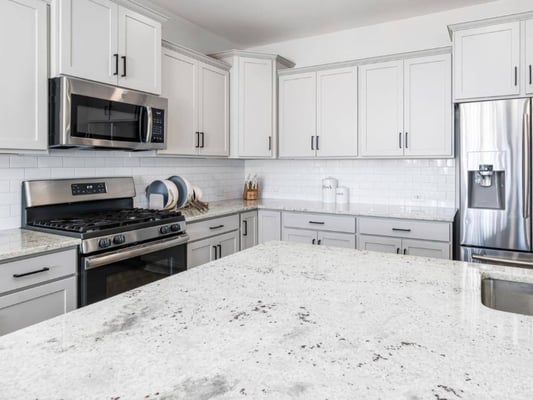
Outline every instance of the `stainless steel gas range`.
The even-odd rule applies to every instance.
[[[186,270],[186,244],[188,239],[184,217],[179,212],[134,208],[135,188],[133,178],[129,177],[46,180],[24,181],[22,187],[22,228],[80,238],[78,290],[78,305],[81,307],[143,285]]]

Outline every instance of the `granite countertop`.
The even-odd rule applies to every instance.
[[[533,317],[502,312],[487,308],[480,303],[480,279],[485,275],[533,282],[533,270],[518,269],[283,242],[270,242],[244,251],[10,334],[0,338],[0,399],[245,399],[466,399],[530,399],[533,392]]]
[[[9,259],[32,255],[48,251],[78,246],[80,244],[80,240],[76,238],[21,229],[0,230],[0,262],[8,261]]]
[[[209,202],[209,211],[206,213],[199,213],[198,211],[187,209],[182,211],[188,222],[193,222],[201,220],[244,211],[259,209],[306,212],[326,213],[359,216],[366,216],[396,218],[449,222],[453,222],[457,210],[455,208],[423,207],[389,205],[371,204],[361,204],[353,203],[343,206],[332,204],[331,205],[316,201],[296,200],[263,199],[256,201],[246,201],[239,199],[213,202]]]

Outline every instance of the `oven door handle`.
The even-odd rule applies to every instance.
[[[169,248],[187,243],[189,239],[188,235],[184,234],[179,236],[174,239],[164,239],[153,242],[141,244],[116,251],[92,256],[82,258],[84,269],[87,270],[100,267],[117,262],[151,253],[167,249]]]

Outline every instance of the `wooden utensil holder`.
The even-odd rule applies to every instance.
[[[243,199],[246,200],[257,200],[258,198],[258,188],[254,189],[250,189],[246,188],[244,190]]]

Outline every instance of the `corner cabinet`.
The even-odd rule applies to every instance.
[[[270,241],[277,241],[281,240],[281,212],[272,210],[258,210],[258,244],[264,243]]]
[[[156,94],[161,93],[161,23],[144,15],[108,0],[53,0],[51,16],[51,43],[52,47],[51,68],[52,76],[67,75]]]
[[[162,95],[168,99],[167,149],[158,152],[161,154],[199,156],[213,156],[224,157],[229,155],[229,66],[224,63],[165,41],[162,53],[162,79],[163,85]]]
[[[0,83],[2,90],[2,95],[0,99],[0,125],[2,129],[0,136],[0,151],[46,150],[48,143],[47,108],[48,102],[47,95],[48,85],[47,64],[47,4],[40,0],[2,0],[0,4],[0,53],[3,59]]]
[[[240,213],[240,250],[244,250],[252,247],[258,244],[258,211],[249,211],[251,212]]]
[[[314,71],[310,72],[281,75],[279,79],[279,116],[280,120],[279,140],[280,144],[279,156],[287,158],[312,157],[323,157],[327,158],[342,157],[357,157],[357,66]]]
[[[277,154],[277,71],[293,67],[293,63],[279,56],[274,55],[236,50],[211,55],[216,58],[226,62],[231,65],[230,76],[230,108],[231,112],[230,123],[230,158],[275,158]]]
[[[392,157],[396,158],[441,157],[453,157],[453,137],[451,85],[451,54],[438,54],[429,56],[362,65],[359,68],[359,123],[360,153],[362,157]]]

